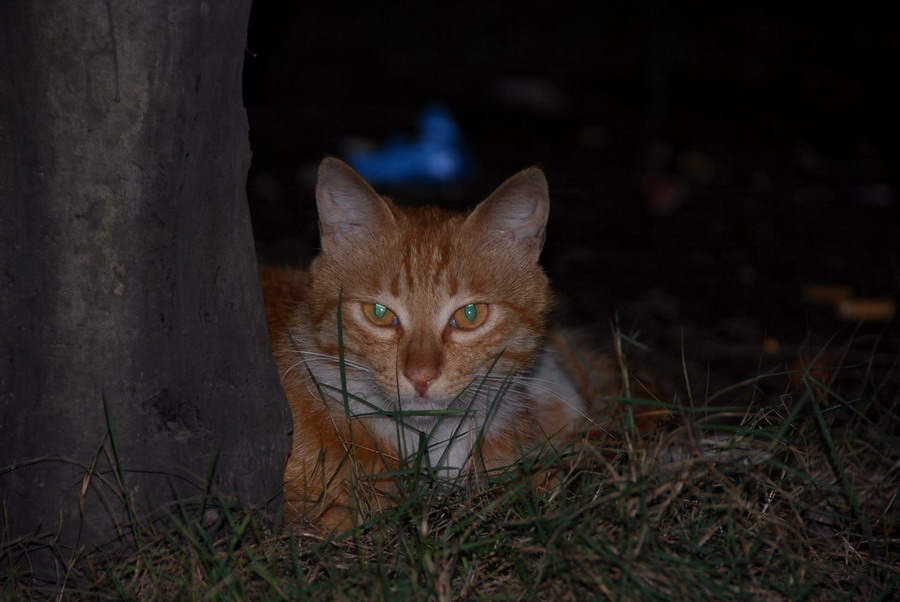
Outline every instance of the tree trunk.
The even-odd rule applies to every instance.
[[[169,511],[173,501],[200,500],[208,489],[257,507],[278,500],[291,423],[268,347],[244,187],[250,158],[241,91],[241,72],[250,0],[4,0],[0,5],[0,143],[0,465],[3,537],[52,533],[61,552],[99,545],[124,532],[133,512],[139,517]]]

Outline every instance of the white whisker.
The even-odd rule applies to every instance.
[[[339,366],[342,362],[346,367],[368,373],[372,373],[375,371],[370,367],[345,357],[342,361],[340,357],[304,350],[298,350],[297,352],[307,364],[322,363],[331,363]]]
[[[535,393],[542,394],[564,404],[583,418],[593,422],[592,418],[586,411],[587,403],[585,399],[579,395],[575,395],[576,399],[571,399],[570,396],[564,395],[559,389],[559,383],[553,380],[523,375],[516,375],[511,378],[488,375],[481,375],[481,378],[490,381],[499,381],[506,382],[511,380],[525,388],[533,397]]]

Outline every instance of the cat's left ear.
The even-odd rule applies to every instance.
[[[499,237],[512,241],[531,261],[537,261],[544,242],[546,224],[549,211],[549,194],[547,181],[542,171],[536,167],[531,167],[512,176],[503,183],[468,216],[467,223],[476,225],[490,235]]]

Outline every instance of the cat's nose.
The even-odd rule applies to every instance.
[[[412,385],[417,395],[423,397],[429,388],[441,375],[441,369],[443,354],[440,341],[434,335],[415,333],[408,339],[405,353],[403,374]]]
[[[421,365],[408,365],[404,370],[404,376],[409,380],[417,394],[421,397],[425,395],[430,385],[439,378],[441,373],[439,368],[435,366]]]

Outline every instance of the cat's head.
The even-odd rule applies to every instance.
[[[336,358],[339,354],[338,301],[342,299],[340,321],[349,393],[364,397],[384,410],[434,411],[449,408],[484,411],[509,377],[531,367],[544,334],[551,298],[547,278],[537,262],[543,242],[549,204],[547,183],[541,170],[531,167],[511,177],[470,213],[455,213],[432,207],[401,207],[378,195],[355,171],[338,159],[326,158],[319,168],[317,195],[322,251],[312,265],[307,324],[313,325],[315,351]],[[334,387],[335,368],[320,376]]]

